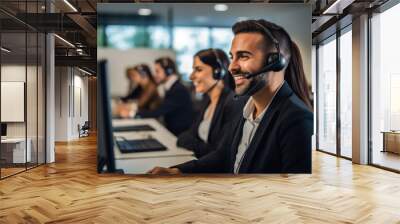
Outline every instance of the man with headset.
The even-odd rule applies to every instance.
[[[135,115],[140,118],[157,118],[162,117],[164,121],[166,128],[174,134],[178,135],[190,127],[192,123],[194,116],[193,108],[190,94],[189,92],[178,79],[176,65],[172,59],[168,57],[163,57],[155,60],[155,71],[154,80],[161,88],[159,92],[163,99],[159,107],[153,110],[144,111],[140,111]]]
[[[223,143],[219,149],[198,160],[194,160],[168,168],[157,167],[147,172],[153,174],[209,173],[311,173],[311,138],[313,130],[313,116],[308,99],[306,81],[304,75],[300,53],[295,43],[291,41],[290,36],[282,27],[264,20],[249,20],[236,23],[232,29],[235,35],[233,39],[230,52],[232,59],[229,69],[235,80],[235,90],[239,103],[244,103],[243,113],[236,120],[232,121],[231,131],[225,134]],[[247,99],[243,97],[251,96]]]

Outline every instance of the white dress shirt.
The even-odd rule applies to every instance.
[[[206,118],[206,114],[207,115],[209,111],[209,107],[208,107],[205,112],[203,118],[203,119],[200,124],[198,128],[198,134],[200,138],[201,139],[205,142],[207,143],[211,124],[211,120],[213,116],[214,115],[209,116],[209,118]]]
[[[261,113],[255,118],[253,116],[255,108],[254,101],[252,97],[250,97],[245,106],[243,110],[243,117],[245,118],[245,122],[243,126],[242,138],[241,139],[236,156],[236,158],[234,166],[234,173],[236,174],[238,173],[243,159],[247,150],[262,119],[264,115],[268,109],[275,96],[280,89],[283,85],[283,82],[281,85],[274,94],[270,102],[269,103]]]
[[[165,93],[170,90],[173,85],[177,80],[178,82],[178,77],[175,75],[171,75],[166,82],[161,84],[157,86],[157,90],[160,97],[163,98],[165,97]]]

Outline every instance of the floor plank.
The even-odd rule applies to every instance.
[[[56,163],[42,166],[0,181],[0,223],[400,223],[400,175],[369,166],[354,165],[349,161],[318,152],[313,152],[313,175],[240,175],[236,176],[214,175],[175,177],[153,177],[118,175],[97,175],[96,170],[96,141],[95,136],[67,143],[56,143]]]

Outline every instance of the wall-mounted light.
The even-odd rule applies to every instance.
[[[12,51],[6,48],[2,47],[0,48],[2,52],[3,51],[7,53],[10,53]]]
[[[138,10],[138,14],[142,16],[148,16],[152,14],[152,10],[147,8],[142,8]]]
[[[53,35],[68,45],[73,48],[75,48],[75,45],[74,45],[70,42],[60,36],[56,34]]]
[[[64,1],[74,12],[78,12],[78,10],[69,2],[67,1],[69,0],[64,0]]]
[[[228,9],[228,5],[224,4],[218,4],[214,5],[214,10],[220,12],[227,11]]]

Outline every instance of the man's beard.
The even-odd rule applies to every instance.
[[[259,76],[248,78],[249,82],[248,82],[244,85],[243,85],[239,88],[238,88],[235,83],[235,94],[239,96],[241,96],[246,95],[250,88],[255,86],[258,83],[264,78],[264,75],[257,75]],[[245,72],[239,71],[241,72],[234,73],[236,74],[232,76],[234,77],[236,76],[243,77],[247,77],[245,76],[251,73]]]

